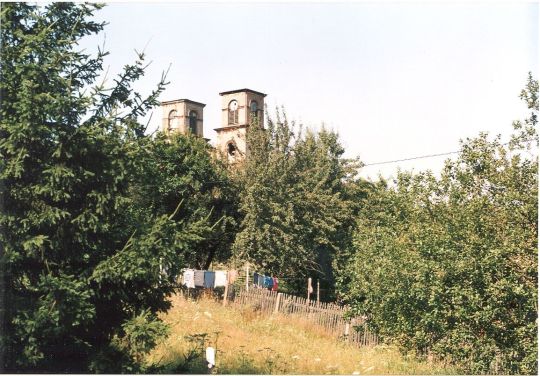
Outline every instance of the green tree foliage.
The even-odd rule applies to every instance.
[[[202,153],[201,142],[192,139],[175,141],[168,146],[161,138],[154,142],[144,135],[145,127],[136,120],[154,106],[165,84],[163,80],[149,96],[143,98],[130,87],[145,72],[144,57],[141,53],[134,64],[126,65],[110,87],[98,82],[105,54],[101,50],[94,58],[75,49],[81,37],[99,32],[104,26],[89,20],[99,5],[52,3],[44,7],[19,3],[1,4],[1,93],[2,103],[0,124],[1,184],[2,209],[0,214],[2,255],[2,368],[8,371],[89,372],[137,372],[145,369],[137,361],[165,332],[155,314],[169,307],[166,298],[172,292],[171,279],[202,245],[221,216],[217,211],[210,213],[212,199],[219,201],[219,194],[186,192],[174,195],[175,181],[164,182],[165,176],[153,174],[170,192],[156,191],[145,174],[162,163],[168,170],[177,161],[173,176],[187,176],[179,185],[198,189],[196,175],[213,178],[208,158],[195,163],[187,157],[192,152]],[[186,160],[167,159],[176,149]]]
[[[381,181],[378,188],[370,191],[367,205],[362,208],[354,238],[356,251],[340,273],[341,290],[356,311],[369,317],[369,325],[385,338],[396,341],[405,348],[421,354],[430,353],[462,366],[464,372],[481,373],[495,370],[516,373],[537,374],[537,315],[538,160],[527,151],[531,139],[536,139],[537,82],[530,78],[528,88],[521,97],[534,99],[527,102],[534,115],[523,124],[510,146],[503,145],[498,137],[490,142],[486,134],[463,142],[458,159],[447,163],[439,179],[429,172],[416,174],[400,173],[394,186],[389,188]]]
[[[230,248],[236,231],[237,199],[228,176],[226,167],[218,158],[214,158],[211,146],[202,138],[191,135],[177,134],[167,138],[164,134],[158,134],[156,138],[149,140],[144,148],[137,148],[138,153],[134,158],[138,163],[137,182],[131,187],[131,194],[135,202],[131,212],[132,226],[146,226],[147,218],[153,215],[164,215],[174,212],[180,202],[179,210],[181,221],[197,225],[197,231],[190,232],[194,237],[189,240],[189,246],[184,253],[186,264],[194,268],[207,269],[213,261],[226,262],[230,256]]]
[[[292,287],[303,292],[305,288],[305,277],[312,275],[332,281],[331,264],[335,254],[341,248],[347,246],[349,230],[352,225],[354,205],[348,198],[346,185],[354,176],[353,162],[342,159],[343,150],[337,135],[324,129],[316,133],[311,131],[294,133],[295,126],[287,121],[286,116],[278,112],[275,119],[269,119],[266,130],[256,124],[250,127],[247,137],[248,152],[246,161],[238,171],[235,178],[240,191],[240,212],[243,217],[233,247],[235,257],[243,261],[247,260],[259,266],[261,271],[288,278]]]

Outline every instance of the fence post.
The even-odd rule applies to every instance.
[[[224,293],[223,302],[223,306],[225,306],[227,304],[229,283],[229,271],[227,271],[226,278],[226,283]]]
[[[280,300],[281,296],[282,293],[278,293],[276,299],[274,310],[274,313],[278,313],[279,309]]]
[[[249,291],[249,265],[246,265],[246,291]]]
[[[319,279],[317,279],[317,304],[321,303],[320,302],[320,288]]]

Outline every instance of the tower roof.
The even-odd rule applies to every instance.
[[[193,104],[198,105],[204,107],[207,105],[203,103],[202,103],[187,99],[177,99],[175,100],[165,101],[161,102],[161,105],[165,105],[169,104],[180,103],[184,102]]]
[[[223,95],[236,93],[241,92],[250,92],[255,94],[262,95],[264,98],[267,94],[250,89],[246,88],[242,89],[240,89],[228,91],[222,92],[218,94],[222,96],[224,96]]]

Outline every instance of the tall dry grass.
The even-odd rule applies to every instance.
[[[247,374],[450,374],[456,371],[433,363],[420,362],[408,357],[401,356],[395,348],[384,346],[358,348],[340,342],[327,334],[317,326],[300,319],[282,315],[266,316],[246,308],[226,307],[211,299],[188,300],[177,294],[173,298],[173,308],[162,318],[171,325],[171,333],[167,340],[160,344],[148,357],[148,362],[165,366],[166,371],[172,373],[208,373],[202,352],[206,346],[213,346],[217,349],[215,373]]]

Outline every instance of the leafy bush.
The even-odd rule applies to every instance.
[[[416,174],[400,173],[393,187],[387,187],[382,183],[369,194],[368,202],[358,220],[354,241],[356,251],[341,272],[340,289],[357,313],[369,315],[371,327],[388,340],[395,340],[404,348],[423,355],[430,353],[459,364],[464,372],[479,373],[498,371],[533,374],[537,372],[537,312],[538,161],[524,151],[537,139],[535,130],[538,107],[537,91],[528,94],[536,99],[528,102],[533,113],[529,120],[517,128],[519,133],[510,146],[502,145],[499,138],[489,142],[486,135],[464,142],[457,161],[448,161],[439,179],[429,172]],[[539,84],[531,78],[528,86],[537,89]]]

